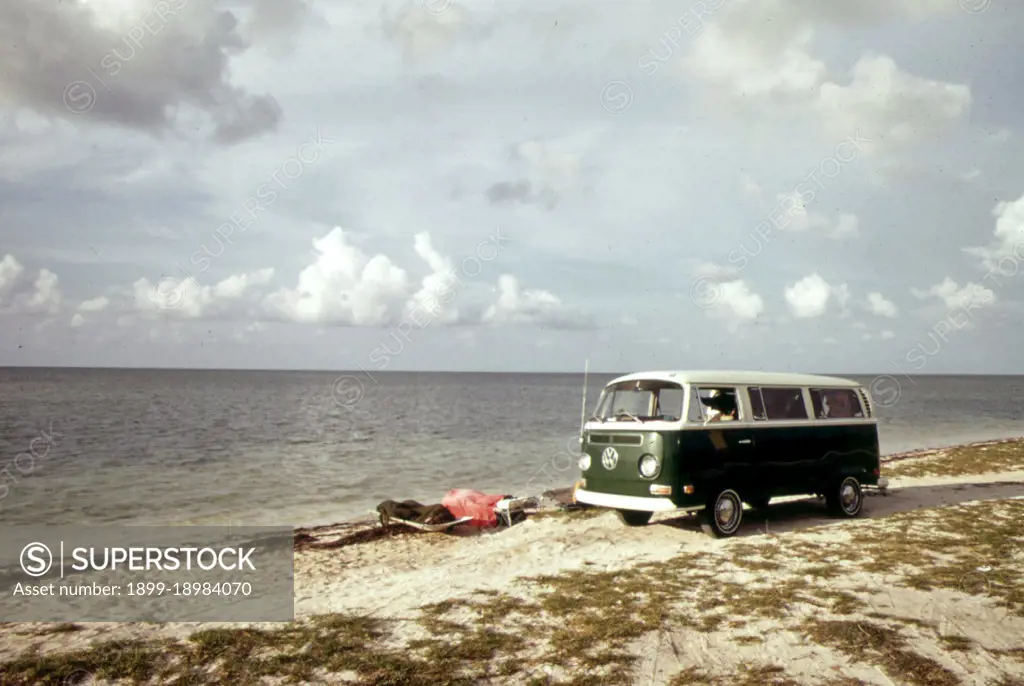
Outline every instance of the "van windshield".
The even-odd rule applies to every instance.
[[[594,417],[601,421],[646,421],[651,420],[678,421],[682,415],[683,397],[683,388],[679,385],[661,381],[629,381],[609,386],[605,388]]]

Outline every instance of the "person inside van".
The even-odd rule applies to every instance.
[[[736,420],[737,415],[737,408],[734,395],[730,394],[723,394],[719,389],[714,389],[709,393],[709,398],[702,402],[709,408],[707,409],[705,423]]]

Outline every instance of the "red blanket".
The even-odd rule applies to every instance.
[[[497,517],[494,511],[495,504],[508,496],[502,495],[490,495],[470,489],[451,489],[442,500],[442,504],[457,519],[462,517],[469,516],[473,518],[470,523],[478,526],[487,527],[497,525]]]

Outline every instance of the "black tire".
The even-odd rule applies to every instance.
[[[744,501],[754,510],[765,510],[769,505],[772,498],[765,496],[760,497],[755,497],[749,498]]]
[[[859,481],[853,477],[846,477],[833,488],[826,492],[825,496],[828,509],[834,516],[845,518],[851,518],[859,516],[863,507],[864,495]]]
[[[722,538],[733,536],[739,529],[742,522],[743,514],[742,500],[735,490],[726,489],[719,492],[709,500],[705,509],[705,525],[715,537]]]
[[[630,510],[616,510],[621,521],[628,526],[635,527],[647,525],[653,516],[653,512]]]

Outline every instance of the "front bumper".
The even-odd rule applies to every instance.
[[[661,512],[682,509],[669,498],[632,496],[628,496],[590,491],[580,488],[576,490],[575,497],[577,502],[605,508],[653,512]],[[684,508],[688,509],[702,509],[700,508]]]

